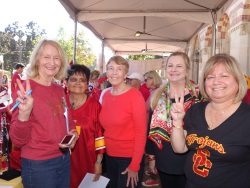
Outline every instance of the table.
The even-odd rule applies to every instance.
[[[20,176],[16,178],[9,181],[8,181],[1,179],[0,180],[0,188],[24,188],[23,186],[21,177]]]

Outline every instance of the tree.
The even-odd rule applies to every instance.
[[[5,28],[4,32],[1,32],[0,39],[0,52],[4,57],[4,68],[12,73],[13,72],[13,68],[17,62],[21,59],[22,63],[26,65],[28,62],[29,57],[34,47],[42,36],[46,34],[45,30],[40,28],[37,24],[37,23],[31,21],[24,28],[18,24],[20,23],[19,22],[15,22]],[[20,40],[23,36],[27,36],[27,39],[24,41]],[[15,36],[18,36],[17,41],[15,41]]]
[[[89,67],[92,66],[96,58],[92,50],[92,47],[88,39],[86,39],[84,31],[80,31],[82,32],[79,32],[76,41],[76,63],[79,64],[84,64],[84,65]],[[58,33],[57,39],[58,41],[65,51],[67,55],[69,61],[71,61],[73,58],[73,52],[74,36],[71,36],[67,39],[66,33],[62,27],[59,28]]]
[[[24,28],[18,24],[20,22],[15,22],[10,25],[8,25],[4,32],[0,32],[0,55],[4,55],[4,68],[12,73],[15,65],[19,61],[20,57],[23,64],[27,65],[32,51],[38,42],[46,35],[46,31],[40,28],[37,23],[30,21]],[[87,66],[92,66],[95,60],[95,56],[92,50],[89,42],[86,38],[84,32],[79,32],[77,37],[76,60],[77,63],[86,65]],[[72,36],[67,37],[64,28],[60,27],[58,31],[58,35],[56,39],[65,51],[67,55],[68,60],[71,61],[73,56],[73,51],[74,37]],[[26,41],[17,40],[18,42],[15,41],[15,36],[19,36],[18,40],[19,39],[24,36],[28,36],[27,37]]]
[[[130,60],[145,60],[156,59],[154,55],[129,55],[128,58]]]

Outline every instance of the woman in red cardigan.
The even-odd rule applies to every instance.
[[[129,67],[128,61],[120,56],[112,56],[107,64],[107,74],[108,80],[111,84],[112,88],[104,93],[102,100],[102,109],[100,115],[100,122],[104,129],[104,133],[107,157],[106,156],[107,168],[107,175],[110,180],[109,184],[109,188],[140,187],[140,182],[142,177],[144,164],[143,157],[146,139],[146,110],[144,98],[138,90],[125,83]]]

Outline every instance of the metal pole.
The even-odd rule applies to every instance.
[[[77,41],[77,14],[75,14],[75,18],[74,23],[75,23],[74,36],[74,43],[73,58],[73,64],[77,63],[76,62],[76,47],[77,43],[76,45]]]
[[[105,48],[104,43],[104,39],[102,39],[102,45],[101,58],[101,65],[102,69],[101,72],[104,73],[106,71],[104,59],[104,46]]]
[[[2,62],[2,77],[4,74],[4,62]]]
[[[0,61],[2,64],[2,77],[4,73],[4,66],[3,55],[0,55]]]
[[[22,47],[21,40],[19,40],[19,62],[22,63]]]

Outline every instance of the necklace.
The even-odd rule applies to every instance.
[[[83,104],[77,105],[75,105],[73,101],[71,104],[71,108],[73,108],[75,110]]]
[[[73,101],[71,104],[70,108],[73,108],[75,110],[84,104],[86,101],[88,97],[86,94],[86,98],[84,97],[82,100],[80,100],[80,102],[76,103],[76,101]],[[78,101],[79,101],[79,100]]]
[[[208,124],[208,130],[213,130],[215,128],[214,125],[215,122],[213,122],[212,117],[212,107],[210,102],[210,109],[209,113],[210,117],[210,122],[212,123]],[[222,111],[215,111],[218,113],[222,115],[223,114],[235,103],[233,103],[227,107]]]

